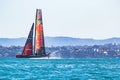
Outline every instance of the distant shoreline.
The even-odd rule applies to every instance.
[[[90,46],[94,45],[98,45],[111,44],[109,43],[116,44],[120,44],[120,38],[112,38],[100,40],[85,38],[79,38],[65,37],[45,37],[45,45],[46,47],[57,46],[80,46],[89,45]],[[11,46],[24,46],[25,42],[26,42],[26,38],[0,38],[0,45],[4,46],[8,46],[6,47]]]

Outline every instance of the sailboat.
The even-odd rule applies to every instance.
[[[45,49],[44,37],[43,26],[42,17],[42,13],[41,9],[36,9],[36,17],[35,22],[35,26],[34,28],[34,23],[33,23],[31,28],[27,39],[25,45],[23,49],[23,52],[20,54],[16,55],[16,58],[38,58],[45,57],[49,57],[48,53],[47,55]]]

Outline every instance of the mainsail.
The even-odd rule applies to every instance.
[[[36,19],[35,32],[35,55],[42,55],[40,56],[45,55],[45,49],[44,40],[43,27],[42,17],[42,13],[40,9],[37,9],[36,14]]]

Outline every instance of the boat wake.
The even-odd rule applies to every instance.
[[[63,59],[60,57],[43,57],[41,58],[28,58],[31,59]]]

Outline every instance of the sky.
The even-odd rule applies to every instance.
[[[44,31],[44,35],[47,36],[54,37],[59,36],[63,36],[79,38],[84,38],[103,39],[115,37],[120,37],[120,0],[0,0],[0,38],[12,38],[27,37],[33,22],[35,22],[35,17],[36,9],[42,9],[43,21]]]

